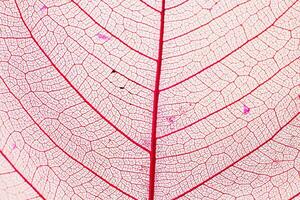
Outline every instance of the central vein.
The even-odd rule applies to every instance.
[[[162,0],[162,8],[160,13],[161,17],[160,22],[160,30],[159,45],[158,54],[157,65],[155,83],[155,87],[153,101],[152,125],[151,141],[150,162],[149,183],[149,192],[148,199],[150,200],[154,200],[155,186],[155,175],[156,169],[155,171],[156,161],[156,157],[157,129],[157,122],[158,106],[159,98],[160,90],[159,92],[160,79],[162,62],[163,46],[164,25],[165,9],[165,0]]]

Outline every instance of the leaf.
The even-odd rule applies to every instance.
[[[190,0],[167,1],[97,0],[41,1],[1,0],[0,5],[0,187],[1,199],[148,199],[245,199],[274,200],[300,198],[300,124],[299,120],[300,82],[300,2],[296,0],[276,1],[240,0],[236,1]]]

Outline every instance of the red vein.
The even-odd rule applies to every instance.
[[[22,108],[33,122],[43,133],[55,146],[70,158],[79,164],[84,168],[86,169],[106,183],[117,190],[131,198],[135,199],[137,199],[124,191],[120,189],[116,186],[109,182],[105,179],[99,175],[94,171],[90,168],[79,161],[67,152],[56,143],[47,133],[34,119],[31,115],[26,109],[18,98],[10,89],[7,84],[3,79],[0,75],[0,78],[6,87],[9,92],[18,102]]]
[[[141,87],[150,91],[154,91],[153,90],[139,83],[134,80],[133,80],[117,71],[118,70],[113,69],[113,68],[103,61],[97,56],[89,51],[83,46],[78,42],[72,38],[74,42],[75,42],[88,53],[93,57],[104,65],[108,67],[110,70],[115,71],[116,74],[118,74],[128,80]]]
[[[219,143],[226,140],[227,139],[233,137],[233,135],[246,128],[248,126],[243,126],[245,127],[242,127],[233,133],[223,138],[221,138],[215,142],[207,144],[206,146],[203,146],[194,150],[182,153],[177,154],[169,155],[162,157],[157,158],[157,160],[161,159],[165,159],[170,158],[177,157],[185,155],[191,154],[198,151],[209,148],[210,147],[215,144]]]
[[[150,8],[157,12],[161,12],[149,4],[142,0],[139,1],[141,2]]]
[[[169,89],[186,81],[192,78],[206,70],[213,66],[217,64],[232,54],[237,51],[250,42],[255,39],[259,36],[265,32],[270,28],[289,10],[292,6],[298,2],[298,0],[292,4],[279,16],[276,19],[271,25],[267,27],[261,32],[259,34],[248,40],[240,46],[229,53],[222,58],[213,63],[202,69],[196,73],[174,84],[163,89],[160,90],[163,91],[164,91]],[[169,58],[171,58],[170,56]]]
[[[1,149],[0,152],[0,153],[11,166],[19,175],[33,190],[44,200],[46,200],[46,198],[32,185],[33,184],[29,182],[20,172],[13,164],[8,158],[2,151]]]
[[[73,0],[70,1],[73,3],[84,13],[96,24],[101,28],[103,29],[113,37],[123,44],[124,45],[135,52],[151,60],[152,60],[156,61],[157,60],[153,58],[135,49],[127,44],[122,40],[118,37],[113,34],[108,30],[100,24],[89,14],[77,3]]]
[[[288,199],[291,200],[292,200],[299,196],[300,196],[300,192],[290,198]]]
[[[136,145],[138,147],[149,153],[151,152],[128,136],[111,122],[104,116],[87,100],[74,86],[66,77],[58,68],[52,61],[51,59],[46,53],[42,47],[41,47],[33,36],[29,28],[25,22],[25,20],[24,20],[17,2],[17,0],[15,0],[15,3],[17,8],[20,15],[20,17],[24,25],[27,29],[32,39],[45,56],[49,61],[51,64],[61,76],[68,84],[81,98],[85,103],[89,105],[89,107],[93,110],[105,121],[117,131],[132,143]]]
[[[281,71],[294,62],[300,58],[300,56],[299,56],[293,60],[280,69],[276,72],[273,75],[263,82],[259,84],[253,89],[249,92],[240,98],[235,101],[234,101],[219,109],[211,113],[204,117],[203,117],[192,123],[183,127],[169,133],[159,137],[157,137],[157,139],[161,139],[165,137],[169,136],[175,133],[183,130],[198,123],[199,122],[217,113],[225,109],[238,102],[261,87],[262,86],[269,81],[274,77]]]
[[[102,88],[110,95],[123,102],[130,105],[140,109],[144,111],[146,111],[150,113],[152,112],[150,109],[144,108],[140,106],[133,103],[129,102],[122,98],[121,98],[118,96],[114,94],[109,92],[109,90],[108,90],[104,87]],[[90,77],[92,80],[98,83],[99,83],[97,80],[92,77]],[[129,91],[128,91],[129,93],[131,92]],[[101,83],[100,84],[101,86]]]
[[[198,188],[199,187],[212,179],[228,169],[236,164],[256,151],[260,148],[262,147],[269,142],[274,139],[275,136],[284,128],[288,125],[296,118],[297,118],[300,113],[299,112],[294,116],[284,125],[271,137],[267,140],[251,151],[240,158],[217,173],[216,173],[210,177],[185,192],[174,198],[173,199],[173,200],[178,199],[183,196]]]
[[[244,2],[233,7],[225,12],[214,18],[213,18],[209,21],[191,30],[180,35],[176,36],[172,38],[170,38],[164,41],[165,42],[169,42],[167,41],[173,40],[188,34],[197,30],[203,27],[204,26],[208,25],[208,24],[217,19],[228,13],[238,7],[239,7],[244,4],[248,3],[251,0],[248,0]]]
[[[188,2],[190,0],[186,0],[178,4],[171,7],[166,8],[165,10],[168,10],[173,9],[182,5]]]
[[[165,12],[165,0],[162,0],[162,10],[160,14],[161,15],[160,24],[160,30],[159,47],[157,64],[156,75],[155,85],[153,105],[152,122],[151,144],[150,161],[149,185],[149,200],[154,200],[155,186],[155,174],[156,168],[155,170],[156,160],[156,148],[157,136],[156,138],[157,132],[157,122],[159,95],[160,91],[159,88],[162,63],[163,47],[164,26]]]

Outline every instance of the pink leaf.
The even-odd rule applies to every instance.
[[[300,67],[300,2],[296,0],[274,1],[236,0],[203,1],[199,0],[158,1],[102,0],[39,1],[1,0],[0,8],[0,200],[39,199],[55,200],[68,199],[147,199],[151,200],[188,199],[196,200],[213,199],[244,199],[275,200],[299,198],[300,192]]]

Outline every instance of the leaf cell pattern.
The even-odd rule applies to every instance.
[[[300,198],[300,4],[297,0],[200,0],[60,0],[0,0],[0,199],[10,200],[37,199],[57,200],[72,199],[139,199],[160,200],[177,199],[206,200],[210,199],[239,200],[276,200]]]

